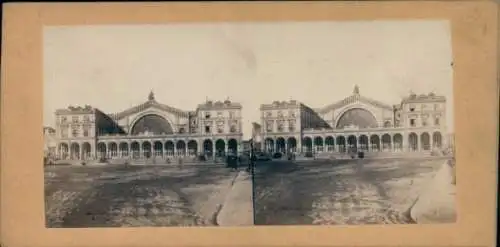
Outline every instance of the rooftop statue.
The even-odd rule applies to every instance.
[[[154,101],[155,99],[155,97],[153,92],[152,89],[148,97],[149,102],[150,101]]]
[[[355,95],[359,94],[359,89],[358,85],[355,85],[353,92],[353,94],[357,94]]]

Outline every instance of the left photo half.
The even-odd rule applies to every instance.
[[[245,93],[238,85],[234,85],[230,73],[221,73],[223,69],[237,64],[220,43],[221,36],[216,34],[227,32],[224,26],[206,25],[137,25],[133,26],[72,26],[44,28],[44,127],[45,223],[48,228],[205,226],[238,226],[253,225],[253,215],[250,146],[251,124],[244,122],[245,110],[243,104]]]

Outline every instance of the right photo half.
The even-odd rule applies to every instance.
[[[269,82],[255,99],[260,101],[260,119],[252,123],[254,225],[354,225],[377,224],[433,224],[452,223],[456,222],[453,104],[453,62],[449,22],[445,21],[362,21],[354,22],[283,23],[279,25],[269,25],[261,43],[271,46],[263,59],[274,59],[273,70],[268,71]]]

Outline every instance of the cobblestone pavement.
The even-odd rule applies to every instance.
[[[232,181],[237,174],[223,167],[185,167],[181,168],[160,166],[104,166],[102,167],[53,167],[45,169],[45,191],[46,223],[47,227],[126,227],[149,226],[190,226],[211,225],[215,224],[212,214],[217,210],[218,204],[222,203],[223,196],[230,187]]]
[[[290,162],[286,161],[264,162],[257,164],[254,177],[255,219],[255,225],[280,225],[303,224],[333,225],[380,224],[405,224],[412,223],[405,213],[409,206],[413,203],[422,187],[433,175],[443,161],[436,159],[391,159],[379,160],[351,160]]]

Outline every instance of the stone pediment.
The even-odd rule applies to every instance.
[[[390,105],[386,104],[379,101],[368,98],[360,95],[359,92],[359,88],[356,86],[354,90],[353,94],[341,100],[327,106],[320,109],[319,108],[319,113],[325,113],[344,107],[344,106],[353,104],[358,103],[362,103],[376,107],[388,110],[392,110],[394,108]]]
[[[112,114],[109,115],[115,120],[119,120],[124,118],[141,112],[151,108],[167,112],[175,115],[181,117],[187,117],[189,113],[186,111],[181,110],[158,102],[153,99],[151,99],[141,104],[130,108],[118,113]]]

